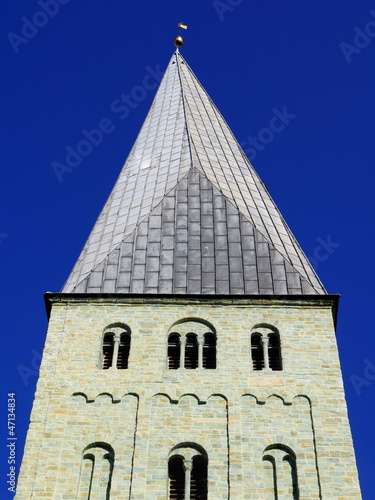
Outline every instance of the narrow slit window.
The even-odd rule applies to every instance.
[[[203,354],[203,368],[208,369],[216,369],[216,340],[215,336],[211,333],[207,333],[204,335]]]
[[[180,366],[180,338],[178,334],[171,334],[168,339],[168,369],[178,369]]]
[[[127,333],[121,334],[118,353],[117,361],[116,365],[118,369],[127,369],[128,367],[128,361],[130,349],[130,335]]]
[[[262,338],[260,334],[253,334],[251,337],[251,351],[253,367],[253,370],[258,371],[263,369],[264,367],[264,360],[263,345]]]
[[[168,500],[185,500],[185,474],[183,462],[183,458],[178,456],[170,458],[168,465],[169,485],[169,491]]]
[[[198,344],[196,335],[190,333],[186,336],[185,359],[185,369],[196,369],[198,366]]]
[[[103,339],[102,363],[102,368],[104,369],[108,369],[112,366],[114,349],[114,338],[113,334],[106,334]]]
[[[280,343],[280,339],[276,332],[268,335],[269,340],[268,347],[269,366],[273,371],[278,371],[282,370],[281,354]]]
[[[193,466],[191,476],[191,500],[207,500],[207,494],[208,490],[207,485],[207,462],[203,456],[195,456],[193,459]]]

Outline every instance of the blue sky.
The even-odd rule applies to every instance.
[[[3,0],[0,47],[4,70],[0,85],[1,112],[0,253],[2,293],[2,338],[1,393],[3,420],[1,428],[0,470],[2,498],[14,497],[6,490],[7,458],[6,439],[7,393],[16,392],[17,467],[20,463],[47,325],[42,293],[60,291],[123,165],[156,92],[152,88],[175,50],[172,43],[178,22],[184,21],[189,28],[184,34],[186,43],[181,51],[239,140],[327,289],[341,295],[337,335],[353,435],[364,500],[373,500],[375,380],[375,350],[373,292],[374,272],[373,259],[374,173],[375,3],[365,0],[360,2],[342,1],[200,0],[116,2],[59,0]],[[103,137],[69,167],[65,159],[93,129],[104,127]],[[269,133],[274,115],[283,112],[288,122],[282,130]],[[132,96],[127,112],[116,111],[116,104],[122,93]]]

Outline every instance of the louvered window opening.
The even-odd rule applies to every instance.
[[[111,334],[109,334],[104,336],[103,343],[102,365],[103,370],[104,369],[108,369],[112,366],[114,347],[114,336]]]
[[[270,334],[269,337],[268,353],[269,359],[269,366],[272,370],[277,371],[283,370],[282,369],[280,344],[279,335],[275,334]]]
[[[185,494],[185,475],[182,457],[174,457],[169,460],[168,468],[169,478],[169,500],[184,500]]]
[[[188,334],[186,337],[185,356],[185,369],[196,369],[198,366],[198,344],[196,335],[192,334]]]
[[[193,466],[191,476],[191,491],[190,500],[207,500],[207,490],[208,492],[207,483],[207,461],[201,456],[196,456],[193,460]]]
[[[128,334],[122,334],[120,340],[117,361],[116,365],[118,369],[127,369],[128,367],[128,361],[130,349],[130,335]]]
[[[203,500],[207,500],[208,491],[207,478],[207,461],[201,456],[196,456],[193,458],[192,469],[190,479],[190,499],[185,499],[185,479],[186,471],[184,465],[183,457],[174,457],[169,460],[168,468],[169,480],[169,487],[168,500]]]
[[[203,355],[203,368],[208,369],[216,369],[216,339],[214,335],[210,333],[206,333],[204,336]]]
[[[260,334],[254,334],[251,338],[251,351],[253,367],[253,370],[258,371],[263,369],[264,367],[264,357],[262,339]]]
[[[168,369],[178,369],[180,366],[180,339],[179,335],[175,334],[173,334],[169,336],[168,343]]]

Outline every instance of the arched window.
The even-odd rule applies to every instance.
[[[114,344],[114,335],[112,334],[106,334],[103,339],[102,360],[102,368],[105,369],[109,369],[112,365],[113,358]]]
[[[168,340],[168,369],[178,369],[180,366],[180,336],[177,334],[172,333],[174,334],[169,335]]]
[[[262,370],[264,367],[264,358],[262,338],[261,334],[257,333],[253,333],[251,336],[251,352],[252,358],[253,370]]]
[[[185,496],[185,476],[183,460],[182,456],[175,456],[170,459],[168,463],[169,485],[169,500],[184,500]]]
[[[197,337],[194,333],[190,333],[186,335],[185,358],[185,368],[190,369],[194,369],[198,367],[198,346]]]
[[[208,461],[206,453],[200,447],[192,445],[182,445],[172,450],[168,463],[168,474],[169,478],[168,487],[168,500],[207,500],[208,490]]]
[[[268,336],[268,348],[269,368],[275,371],[278,371],[282,369],[281,363],[281,359],[280,340],[278,333],[270,333]]]
[[[130,349],[130,334],[128,333],[124,333],[120,335],[120,340],[117,359],[116,366],[119,369],[127,369],[128,367],[128,361]]]
[[[282,363],[280,341],[280,337],[277,328],[266,325],[259,325],[253,328],[254,332],[251,335],[251,353],[253,370],[256,371],[262,370],[273,371],[278,371],[282,370]]]
[[[216,359],[216,333],[214,328],[207,322],[203,320],[188,319],[186,320],[181,320],[171,327],[168,339],[168,344],[167,365],[168,369],[176,369],[180,368],[191,369],[203,368],[204,369],[215,369],[217,364]]]
[[[216,337],[211,333],[207,333],[204,335],[203,354],[203,368],[208,369],[216,369]]]
[[[266,487],[273,492],[273,496],[275,500],[281,499],[290,500],[299,500],[299,494],[296,456],[291,449],[283,445],[276,444],[266,448],[263,454],[263,460],[265,467],[265,480],[267,484]]]
[[[196,500],[207,500],[207,495],[208,491],[207,484],[207,460],[200,455],[196,455],[193,459],[193,465],[191,475],[191,499]]]
[[[128,361],[130,349],[130,330],[127,326],[115,324],[117,325],[112,325],[106,328],[104,333],[102,347],[102,359],[101,363],[102,369],[108,369],[112,368],[123,369],[128,369]]]
[[[103,444],[93,444],[86,448],[82,456],[82,460],[77,500],[89,500],[94,499],[109,500],[110,494],[112,475],[114,463],[114,454],[113,450],[109,445]]]

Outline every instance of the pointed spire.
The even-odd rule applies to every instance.
[[[153,103],[135,143],[112,191],[62,292],[115,293],[238,294],[324,294],[325,290],[262,182],[246,157],[225,121],[177,49],[170,61]]]

